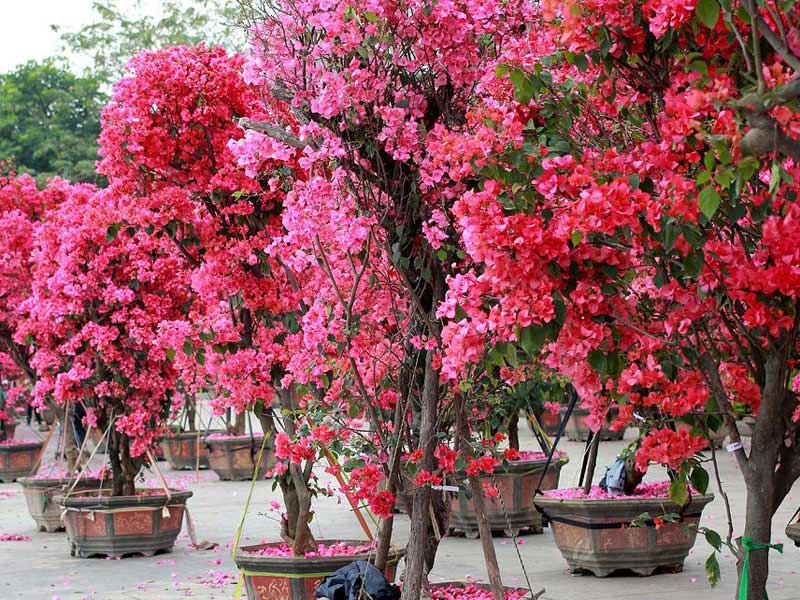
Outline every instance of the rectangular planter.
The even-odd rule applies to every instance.
[[[357,560],[374,561],[374,550],[354,555],[326,557],[280,557],[266,556],[247,553],[267,546],[282,544],[280,543],[243,547],[238,550],[234,558],[238,568],[242,570],[248,600],[313,600],[315,591],[325,578],[341,568]],[[394,579],[398,562],[404,554],[404,550],[392,549],[385,574],[390,583]],[[344,541],[351,545],[366,543],[362,541],[342,540],[318,540],[319,543],[331,544]]]
[[[37,461],[42,449],[43,442],[27,442],[21,441],[19,443],[0,445],[0,482],[12,482],[21,477],[27,477],[34,474],[37,468]]]
[[[618,570],[628,570],[643,576],[652,575],[658,568],[676,572],[682,570],[684,561],[695,541],[696,532],[685,525],[697,526],[704,507],[713,500],[713,495],[693,495],[691,503],[685,511],[683,522],[656,524],[650,520],[640,527],[630,527],[631,523],[646,512],[653,518],[668,513],[680,513],[680,507],[667,498],[652,498],[566,499],[537,496],[535,503],[547,515],[557,546],[573,572],[587,571],[603,578]]]
[[[206,445],[210,467],[215,471],[221,480],[250,480],[253,476],[257,457],[263,442],[263,437],[239,436],[235,437],[210,437],[206,439]],[[264,447],[259,468],[259,477],[261,478],[275,466],[276,462],[273,450],[269,443]]]
[[[209,468],[208,452],[204,438],[205,434],[201,432],[176,432],[164,436],[160,441],[160,447],[166,460],[173,470],[186,470],[205,469]]]
[[[66,510],[65,522],[71,555],[86,558],[94,556],[122,557],[132,555],[151,556],[158,552],[171,550],[182,527],[185,503],[192,495],[192,491],[175,491],[168,501],[165,494],[114,497],[107,495],[98,496],[96,492],[82,492],[68,496],[56,496],[55,501]]]
[[[37,478],[21,478],[17,481],[22,485],[29,513],[36,523],[38,530],[50,533],[64,530],[65,526],[62,517],[62,508],[54,501],[54,497],[63,493],[73,485],[74,480],[66,478],[49,479]],[[74,486],[74,491],[80,491],[100,488],[104,481],[94,478],[81,478]]]
[[[515,461],[508,463],[508,470],[501,465],[496,468],[493,476],[481,476],[481,484],[495,485],[500,495],[499,499],[484,494],[484,501],[490,526],[493,532],[502,532],[508,536],[517,535],[522,531],[528,531],[532,533],[542,533],[543,529],[541,515],[534,506],[534,495],[546,463],[545,459]],[[466,537],[474,539],[478,537],[478,524],[472,499],[464,488],[465,484],[463,481],[460,485],[461,490],[451,498],[451,531],[464,533]],[[542,480],[541,490],[557,489],[561,469],[568,461],[568,457],[563,454],[554,458]]]

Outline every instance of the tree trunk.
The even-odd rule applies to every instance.
[[[132,457],[130,453],[129,440],[127,436],[118,432],[112,427],[107,444],[107,451],[111,464],[113,480],[112,485],[112,496],[131,496],[136,494],[135,480],[143,463],[143,457]]]
[[[508,434],[509,446],[514,449],[518,450],[520,449],[519,434],[519,412],[517,411],[510,419],[508,425]]]
[[[415,489],[412,506],[410,537],[407,546],[406,569],[401,600],[418,600],[427,582],[427,575],[432,567],[439,541],[436,536],[439,523],[434,524],[431,513],[437,514],[435,510],[431,510],[433,505],[433,494],[429,484]],[[421,463],[421,467],[431,472],[435,470],[436,464],[434,455],[436,438],[436,423],[438,411],[439,389],[439,371],[432,366],[432,353],[428,352],[425,358],[424,385],[420,402],[419,437],[418,446],[424,453]],[[440,528],[438,532],[441,536],[443,532]]]
[[[756,490],[748,487],[746,507],[746,513],[745,536],[751,538],[753,544],[768,544],[771,540],[771,528],[773,513],[771,509],[772,501],[772,490],[768,489],[769,485],[764,486],[758,485]],[[768,566],[770,549],[764,549],[754,550],[750,553],[749,560],[747,595],[747,600],[763,600],[769,571]],[[741,583],[741,565],[739,565]],[[737,600],[739,587],[737,586]]]
[[[587,465],[587,469],[585,473],[585,478],[583,482],[583,492],[588,495],[591,489],[596,467],[597,458],[601,436],[601,432],[599,431],[594,433],[590,444],[588,461]]]

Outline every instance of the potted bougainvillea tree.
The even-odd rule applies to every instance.
[[[51,395],[58,404],[82,407],[86,428],[100,428],[107,442],[112,481],[101,490],[81,491],[70,489],[53,499],[64,509],[66,528],[73,556],[147,554],[171,549],[181,528],[184,506],[192,492],[136,489],[136,479],[154,442],[154,436],[170,413],[177,373],[163,350],[155,344],[160,321],[178,318],[191,299],[180,275],[185,263],[172,246],[142,232],[117,227],[118,214],[129,199],[113,186],[100,191],[85,185],[75,189],[45,220],[35,235],[33,282],[31,296],[22,305],[28,314],[18,333],[31,340],[36,350],[31,362],[37,373],[36,395],[40,398]]]
[[[693,491],[704,492],[709,477],[693,457],[706,441],[691,431],[674,431],[671,420],[701,412],[705,432],[726,425],[748,494],[741,540],[708,536],[715,550],[705,565],[712,583],[721,575],[715,552],[725,546],[739,558],[741,598],[763,598],[767,584],[772,518],[799,475],[796,369],[798,346],[797,279],[791,266],[797,262],[798,192],[798,149],[790,132],[797,122],[799,50],[782,36],[797,27],[794,15],[757,2],[742,3],[735,18],[727,3],[700,2],[684,8],[670,2],[582,3],[543,2],[531,35],[549,41],[508,49],[486,82],[486,108],[476,108],[471,139],[492,140],[490,145],[460,141],[467,176],[483,175],[482,188],[464,194],[454,209],[469,238],[466,250],[480,268],[450,285],[449,300],[468,314],[450,326],[449,337],[529,344],[550,367],[571,378],[596,432],[614,407],[618,424],[636,420],[645,432],[635,456],[639,468],[651,461],[671,467],[670,499],[683,510],[692,510]],[[756,418],[749,452],[740,442],[734,402],[745,404]],[[463,348],[451,345],[445,365],[463,363]],[[520,311],[533,303],[542,306],[533,320]],[[489,313],[495,326],[484,327]]]
[[[249,594],[261,586],[272,589],[275,598],[310,597],[321,577],[370,550],[368,542],[315,540],[309,525],[312,498],[320,491],[312,470],[317,458],[336,439],[331,424],[323,424],[319,394],[332,385],[324,350],[316,369],[302,344],[315,345],[302,335],[302,315],[318,296],[330,293],[330,285],[320,285],[324,276],[316,267],[317,283],[300,293],[308,278],[309,255],[294,260],[282,222],[281,209],[286,197],[286,179],[306,177],[295,151],[256,157],[251,164],[239,164],[230,150],[245,135],[233,117],[247,115],[262,118],[266,110],[257,100],[256,89],[242,80],[243,57],[200,46],[144,53],[133,60],[131,76],[118,83],[114,92],[119,104],[106,111],[101,145],[105,158],[102,168],[111,181],[130,190],[136,207],[126,218],[176,245],[193,267],[192,282],[198,299],[197,312],[184,319],[162,323],[160,339],[189,391],[208,384],[214,387],[213,410],[251,416],[263,431],[234,437],[208,437],[207,444],[227,443],[246,448],[249,479],[260,456],[259,475],[273,475],[285,498],[280,541],[256,548],[240,548],[237,555]],[[147,146],[145,139],[169,130],[174,146]],[[385,566],[393,571],[399,555],[393,551]],[[132,117],[142,128],[128,127]],[[325,341],[325,350],[338,343]],[[289,372],[298,372],[299,382]]]

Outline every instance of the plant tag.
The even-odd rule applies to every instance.
[[[431,488],[433,490],[438,490],[450,492],[458,492],[460,488],[458,486],[446,485],[432,485]]]
[[[729,444],[727,444],[726,449],[728,453],[732,453],[744,448],[743,444],[740,442],[733,442]]]
[[[87,515],[87,517],[90,521],[94,522],[95,520],[95,516],[94,511],[89,511]]]
[[[165,519],[169,518],[170,517],[170,513],[169,509],[166,505],[162,508],[161,513],[161,517]]]

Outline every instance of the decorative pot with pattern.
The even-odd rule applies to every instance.
[[[534,506],[534,494],[547,461],[546,458],[530,460],[520,460],[509,462],[507,468],[501,464],[496,467],[493,475],[481,476],[481,486],[494,486],[499,493],[499,498],[484,493],[484,500],[489,524],[493,532],[503,532],[506,536],[517,535],[522,531],[528,531],[532,533],[542,533],[543,529],[541,515]],[[452,531],[461,532],[468,538],[475,539],[479,536],[478,524],[472,499],[462,481],[459,493],[452,495],[450,527]],[[557,489],[561,468],[570,461],[566,454],[559,454],[549,466],[541,484],[541,490]]]
[[[591,430],[587,422],[587,417],[590,415],[588,409],[575,407],[565,427],[565,434],[570,441],[587,441]],[[607,441],[622,440],[625,432],[625,427],[617,431],[612,431],[605,425],[601,431],[601,441]],[[563,406],[560,410],[560,418],[564,419],[568,408]]]
[[[159,444],[165,458],[172,469],[177,470],[209,469],[208,454],[204,438],[205,434],[201,432],[174,432],[166,435],[161,439]],[[211,433],[220,433],[218,430]]]
[[[677,572],[682,570],[684,561],[695,542],[696,532],[693,527],[698,526],[703,508],[713,500],[713,494],[693,496],[690,504],[683,514],[683,522],[655,522],[655,518],[668,513],[680,513],[680,507],[668,498],[619,498],[597,499],[589,498],[571,499],[537,496],[535,503],[548,517],[555,541],[572,572],[588,571],[599,577],[605,577],[618,570],[629,570],[646,577],[661,569]],[[634,528],[630,524],[638,519],[646,512],[652,517]]]
[[[231,480],[239,481],[252,479],[258,456],[264,439],[262,435],[252,437],[248,435],[238,436],[211,436],[205,438],[209,464],[222,481]],[[259,478],[261,478],[275,466],[276,459],[269,441],[264,447],[259,467]]]
[[[28,441],[20,440],[13,443],[0,443],[0,482],[12,482],[19,478],[34,475],[38,467],[37,463],[44,441]]]
[[[242,571],[248,600],[313,600],[315,591],[325,577],[356,560],[375,561],[374,549],[360,554],[341,556],[290,557],[280,556],[267,556],[253,553],[263,548],[282,545],[283,541],[262,545],[242,547],[237,550],[234,560],[238,568]],[[404,554],[405,550],[391,548],[385,575],[390,582],[394,580],[398,563]],[[362,541],[340,540],[316,540],[320,544],[345,543],[349,545],[366,544]]]
[[[22,486],[29,512],[36,523],[39,531],[45,531],[49,533],[63,531],[65,527],[62,517],[62,508],[54,501],[54,497],[63,493],[72,486],[75,480],[67,478],[38,478],[27,477],[17,480]],[[73,491],[96,490],[101,488],[103,480],[95,478],[81,478],[74,486]]]
[[[162,490],[140,490],[137,496],[110,496],[110,491],[106,490],[99,496],[97,491],[86,491],[68,496],[60,495],[55,497],[55,502],[65,509],[65,523],[72,556],[86,558],[94,556],[121,557],[132,555],[151,556],[159,552],[170,552],[181,529],[186,501],[193,495],[191,491],[174,491],[169,499]]]

